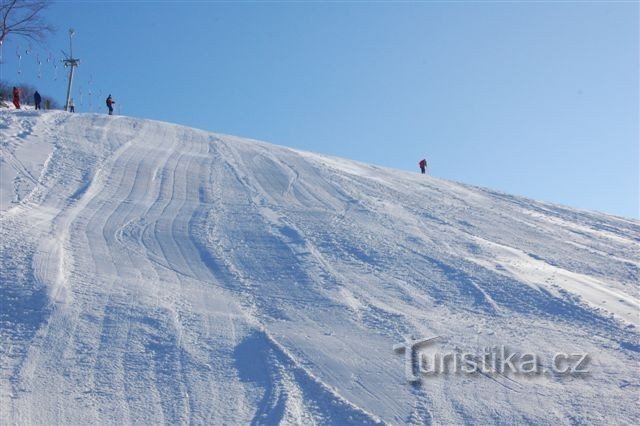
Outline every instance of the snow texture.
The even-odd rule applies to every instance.
[[[430,177],[152,121],[105,115],[6,110],[0,113],[0,424],[394,424],[531,423],[554,424],[633,424],[640,416],[637,402],[640,389],[638,328],[640,245],[639,221],[559,206]],[[557,351],[590,353],[590,374],[580,377],[546,373],[534,377],[445,374],[411,384],[404,377],[404,358],[391,348],[409,334],[419,337],[440,336],[439,350],[475,350],[485,346],[504,345],[548,359]]]

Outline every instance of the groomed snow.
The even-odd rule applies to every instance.
[[[364,424],[559,423],[633,424],[640,416],[637,402],[640,390],[638,326],[640,251],[640,222],[558,206],[434,178],[153,121],[114,116],[0,109],[0,424]],[[558,352],[590,354],[590,374],[575,377],[548,372],[534,377],[453,374],[422,378],[421,384],[409,384],[404,375],[404,358],[391,348],[409,334],[419,337],[441,336],[436,347],[443,351],[475,351],[486,346],[506,345],[519,352],[534,352],[546,361]]]

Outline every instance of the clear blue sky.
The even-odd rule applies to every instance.
[[[28,42],[9,38],[4,47],[3,80],[30,82],[64,103],[65,84],[61,68],[56,82],[52,65],[43,61],[40,80],[35,53],[60,59],[60,49],[67,49],[67,28],[76,28],[74,51],[81,61],[75,85],[77,110],[105,111],[104,99],[109,92],[116,98],[121,114],[156,119],[417,172],[417,160],[426,156],[436,176],[572,206],[638,218],[639,142],[639,2],[168,2],[58,1],[47,14],[59,31],[45,46],[32,45],[32,54],[23,56],[18,77],[16,49],[27,50]]]

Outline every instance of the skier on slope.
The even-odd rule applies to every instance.
[[[37,110],[41,110],[41,100],[42,100],[41,96],[37,90],[34,93],[34,101],[35,109]]]
[[[422,159],[419,163],[419,166],[421,170],[421,173],[424,174],[426,173],[427,165],[427,163],[426,159]]]
[[[20,109],[20,89],[14,86],[13,89],[12,93],[13,95],[13,103],[16,109]]]
[[[111,94],[109,94],[106,100],[106,104],[108,108],[108,114],[111,115],[113,114],[113,105],[115,102],[112,98]]]

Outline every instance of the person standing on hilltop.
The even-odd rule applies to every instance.
[[[108,108],[108,114],[111,115],[113,114],[113,105],[115,102],[112,98],[111,94],[109,94],[106,100],[106,104]]]
[[[13,95],[13,103],[16,109],[20,109],[20,89],[14,86],[13,89],[12,93]]]
[[[427,165],[427,163],[426,159],[422,159],[419,163],[419,166],[421,170],[421,173],[424,174],[426,173]]]
[[[34,93],[34,101],[35,109],[37,110],[41,110],[41,100],[42,100],[41,96],[37,90]]]

